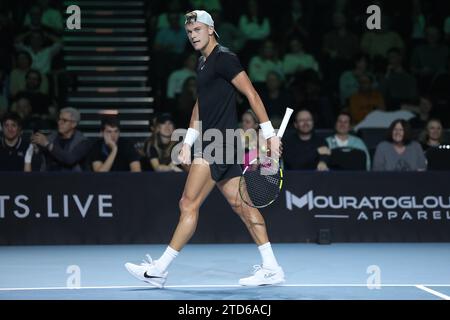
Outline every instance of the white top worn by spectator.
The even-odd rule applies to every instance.
[[[31,55],[33,63],[32,64],[32,68],[37,70],[41,72],[41,74],[45,75],[49,73],[51,69],[52,60],[55,55],[61,50],[62,46],[62,42],[57,42],[52,45],[44,48],[38,52],[34,52],[30,47],[21,44],[17,44],[16,47],[17,49],[26,51]]]
[[[283,63],[283,67],[285,74],[292,74],[298,71],[306,70],[308,69],[312,69],[317,72],[319,71],[319,67],[317,62],[313,56],[309,54],[305,53],[289,53],[284,56]]]
[[[283,80],[284,78],[283,69],[282,64],[280,60],[275,60],[263,59],[259,56],[251,58],[249,65],[249,76],[252,81],[259,82],[266,82],[267,74],[271,71],[278,73]]]
[[[409,111],[403,110],[394,111],[388,112],[390,111],[385,111],[375,110],[368,114],[359,124],[354,127],[354,130],[357,131],[364,128],[388,128],[394,120],[399,119],[403,119],[407,121],[415,117],[415,114]]]
[[[270,33],[270,24],[268,19],[264,18],[261,24],[254,20],[250,21],[246,15],[241,15],[239,22],[239,28],[246,37],[247,39],[252,40],[261,40],[266,38]]]
[[[193,71],[185,68],[174,71],[170,76],[169,75],[167,90],[167,98],[168,98],[172,99],[176,97],[176,95],[181,94],[185,80],[190,77],[196,77],[196,72]]]

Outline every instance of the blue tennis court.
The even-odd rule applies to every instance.
[[[138,262],[148,253],[157,258],[167,246],[163,245],[43,246],[0,246],[0,299],[27,299],[96,300],[101,299],[128,300],[307,300],[450,300],[450,243],[389,243],[383,244],[363,243],[326,245],[308,244],[272,244],[286,275],[286,283],[279,286],[248,288],[237,285],[238,278],[249,275],[260,259],[256,246],[251,244],[187,245],[169,269],[169,276],[164,289],[154,288],[133,278],[124,268],[124,262]]]

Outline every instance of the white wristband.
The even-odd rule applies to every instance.
[[[274,136],[275,136],[275,132],[270,120],[266,122],[260,124],[260,128],[262,129],[262,132],[264,139],[268,139]]]
[[[200,133],[196,130],[192,128],[189,128],[187,131],[187,133],[184,140],[184,143],[190,145],[188,146],[192,146],[198,137]]]
[[[24,158],[24,162],[27,164],[30,164],[32,162],[32,158],[34,149],[32,144],[30,144],[27,150]]]

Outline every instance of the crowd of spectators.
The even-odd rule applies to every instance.
[[[184,13],[193,8],[207,10],[212,13],[221,44],[236,52],[260,95],[276,128],[286,107],[293,107],[296,111],[291,127],[284,139],[284,162],[287,169],[312,170],[356,169],[365,170],[427,170],[426,152],[445,143],[445,128],[450,127],[450,5],[441,1],[410,0],[401,2],[354,0],[288,0],[280,2],[243,1],[238,7],[234,1],[169,0],[148,2],[146,9],[147,27],[151,45],[150,79],[157,114],[152,123],[152,136],[137,148],[120,135],[120,124],[117,119],[105,118],[101,126],[99,140],[92,144],[78,129],[81,114],[73,108],[65,108],[63,91],[58,80],[64,69],[61,63],[62,35],[64,28],[62,4],[58,1],[38,0],[19,5],[9,1],[0,3],[0,113],[2,128],[0,152],[0,170],[40,171],[81,170],[104,171],[127,170],[181,171],[185,169],[172,163],[169,156],[174,143],[168,138],[175,128],[187,128],[196,96],[196,66],[198,55],[190,47],[184,29]],[[358,135],[358,129],[381,123],[387,130],[387,139],[372,151]],[[367,5],[378,4],[382,9],[382,30],[366,29]],[[239,113],[243,128],[257,126],[257,120],[249,110],[247,99],[238,96]],[[325,137],[317,135],[315,129],[334,129],[336,134]],[[43,134],[40,128],[55,129],[50,135]],[[29,138],[22,134],[24,130],[32,133]]]

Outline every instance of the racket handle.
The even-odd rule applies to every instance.
[[[283,136],[287,126],[289,122],[289,120],[294,110],[290,108],[287,108],[284,116],[280,127],[277,133],[277,135],[280,139]]]

